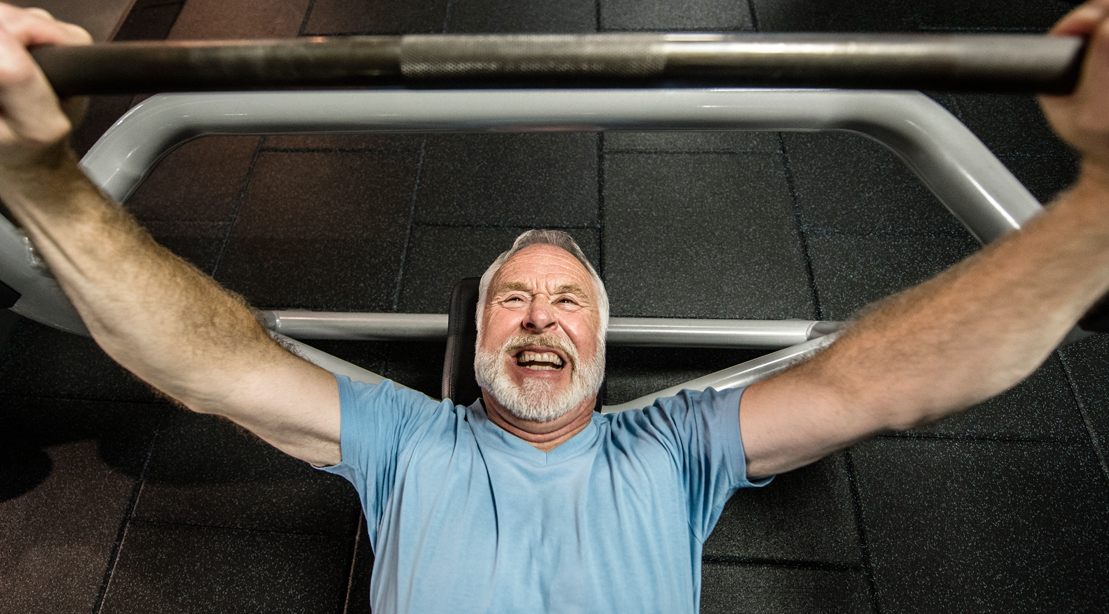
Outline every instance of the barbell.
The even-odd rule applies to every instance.
[[[609,33],[572,35],[433,35],[318,37],[264,40],[122,42],[77,46],[40,46],[31,52],[60,96],[188,91],[229,91],[316,88],[380,87],[438,88],[527,87],[747,87],[897,89],[1007,93],[1066,93],[1074,90],[1086,46],[1082,38],[1019,34],[819,34]]]

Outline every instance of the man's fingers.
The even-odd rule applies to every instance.
[[[58,102],[45,78],[17,36],[11,32],[9,23],[0,22],[0,119],[16,134],[29,143],[44,145],[62,138],[70,129],[69,122],[60,110]]]
[[[29,46],[49,44],[72,45],[91,44],[93,38],[82,28],[75,25],[57,21],[44,9],[21,9],[0,3],[0,21],[9,33],[25,47]]]
[[[1098,25],[1109,13],[1109,2],[1102,0],[1092,0],[1075,9],[1063,18],[1048,32],[1054,35],[1079,36],[1085,36],[1094,30]]]

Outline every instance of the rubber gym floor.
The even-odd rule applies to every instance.
[[[539,226],[567,229],[600,267],[617,316],[844,319],[863,305],[931,276],[978,249],[976,242],[890,153],[861,137],[828,133],[536,133],[465,135],[210,137],[191,142],[169,156],[126,205],[158,240],[261,308],[445,313],[454,281],[477,274],[524,229]],[[345,481],[312,470],[221,421],[177,409],[111,362],[93,343],[5,313],[0,382],[0,612],[365,612],[373,558],[356,496]],[[1094,612],[1109,604],[1109,341],[1096,337],[1062,348],[1022,385],[963,414],[908,432],[888,433],[733,497],[705,548],[702,612]],[[1053,0],[453,0],[136,0],[115,40],[253,38],[355,34],[642,31],[1043,32],[1073,5]],[[1030,96],[931,95],[965,123],[1040,200],[1046,203],[1076,175],[1076,156],[1051,134]],[[605,403],[617,403],[758,356],[750,350],[610,349]],[[443,343],[317,342],[319,348],[437,396]],[[140,97],[101,97],[74,138],[80,153]]]

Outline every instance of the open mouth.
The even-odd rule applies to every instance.
[[[516,354],[516,361],[519,366],[533,370],[560,370],[564,367],[564,363],[563,359],[553,352],[548,352],[529,350],[524,350]]]

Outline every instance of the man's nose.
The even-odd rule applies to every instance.
[[[537,297],[531,301],[524,323],[525,328],[532,332],[543,332],[552,328],[557,325],[557,319],[553,309],[549,301],[542,297]]]

